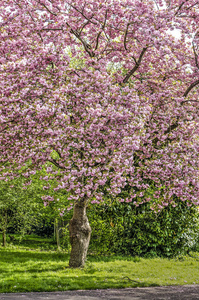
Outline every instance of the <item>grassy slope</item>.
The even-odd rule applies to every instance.
[[[158,258],[154,259],[147,259],[126,257],[88,257],[88,261],[85,268],[77,270],[67,268],[69,258],[68,254],[62,252],[34,250],[17,246],[11,246],[5,249],[0,246],[0,292],[55,291],[74,289],[118,288],[142,286],[168,285],[185,284],[199,284],[199,255],[195,254],[196,258],[186,257],[180,260],[174,259],[171,260]]]

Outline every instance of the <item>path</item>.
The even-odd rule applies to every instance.
[[[0,294],[0,300],[103,300],[165,300],[199,300],[199,285],[187,285],[183,286],[175,286],[159,287],[137,288],[116,289],[98,290],[90,290],[84,291],[82,290],[74,291],[42,293],[18,293]]]

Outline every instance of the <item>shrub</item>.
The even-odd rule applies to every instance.
[[[156,256],[171,257],[181,254],[185,254],[191,250],[197,249],[199,242],[199,236],[198,232],[199,226],[199,215],[196,206],[188,207],[185,202],[178,201],[178,205],[174,207],[170,205],[157,214],[150,209],[149,203],[145,203],[137,207],[132,203],[121,203],[117,202],[110,204],[99,205],[89,209],[88,213],[92,229],[92,235],[90,247],[90,251],[99,253],[112,252],[126,255],[152,257]]]

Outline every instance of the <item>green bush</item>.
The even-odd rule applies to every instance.
[[[160,212],[156,213],[151,210],[148,202],[137,207],[132,203],[122,203],[116,202],[109,204],[91,206],[88,210],[89,219],[92,229],[92,234],[90,246],[90,252],[101,253],[112,252],[112,253],[136,256],[153,257],[157,256],[170,257],[187,253],[191,250],[197,250],[199,243],[199,236],[198,232],[199,228],[199,215],[196,207],[188,207],[186,203],[178,201],[178,205],[174,207],[170,205],[166,207]]]

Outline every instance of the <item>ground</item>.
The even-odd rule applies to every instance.
[[[60,292],[40,293],[18,293],[0,294],[0,300],[98,300],[102,299],[111,300],[186,300],[195,300],[199,299],[199,285],[188,285],[184,286],[175,286],[159,287],[137,288],[116,289],[98,290],[89,290],[85,291],[81,290],[73,291]]]

